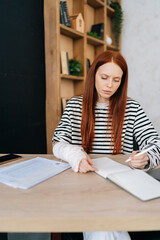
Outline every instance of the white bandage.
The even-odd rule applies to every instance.
[[[86,158],[86,156],[85,152],[84,152],[82,147],[69,144],[70,143],[62,142],[57,142],[53,147],[53,153],[55,156],[55,157],[68,162],[71,166],[73,170],[73,171],[78,172],[79,164],[82,159]]]

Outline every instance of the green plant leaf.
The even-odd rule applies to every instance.
[[[119,42],[119,38],[122,30],[123,22],[123,12],[120,4],[118,4],[120,3],[116,1],[114,2],[112,1],[110,5],[110,7],[112,7],[115,11],[113,21],[113,29],[115,40],[116,46],[118,46]]]
[[[75,59],[70,59],[69,61],[70,73],[71,75],[80,76],[81,74],[82,69],[82,65],[81,62],[80,62]]]

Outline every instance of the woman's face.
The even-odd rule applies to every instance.
[[[109,98],[116,92],[119,87],[120,86],[123,73],[122,69],[116,64],[112,62],[110,62],[100,66],[97,71],[95,77],[95,87],[97,91],[98,97],[98,102],[104,103],[108,103],[109,102]]]

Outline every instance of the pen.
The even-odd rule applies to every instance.
[[[143,154],[147,152],[155,147],[153,144],[152,146],[148,147],[148,148],[143,150],[135,155],[136,156],[138,156]],[[125,161],[126,162],[132,161],[131,160],[131,158],[130,158]]]

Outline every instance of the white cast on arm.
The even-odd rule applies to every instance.
[[[69,144],[70,143],[62,142],[57,142],[53,147],[53,153],[55,157],[68,162],[71,166],[73,170],[73,171],[78,172],[79,164],[82,159],[86,158],[86,156],[85,152],[84,152],[82,147]]]

